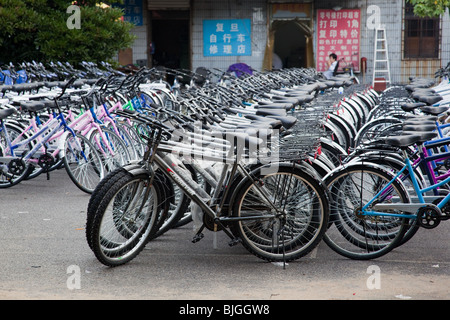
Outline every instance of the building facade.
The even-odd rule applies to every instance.
[[[403,0],[346,0],[342,1],[328,0],[302,1],[240,0],[125,0],[125,19],[137,24],[133,31],[137,38],[131,49],[119,53],[119,63],[124,64],[130,63],[148,66],[164,65],[168,67],[194,70],[199,67],[214,68],[225,70],[232,64],[244,63],[257,70],[267,70],[281,63],[282,67],[313,67],[319,70],[324,68],[324,60],[331,51],[337,53],[341,67],[351,67],[362,83],[372,83],[374,71],[385,68],[375,64],[375,46],[387,50],[390,83],[406,83],[411,76],[433,77],[436,70],[450,63],[450,35],[444,31],[450,29],[450,21],[448,13],[439,18],[419,18],[414,16],[411,6]],[[380,28],[385,30],[386,41],[376,42],[375,34]]]

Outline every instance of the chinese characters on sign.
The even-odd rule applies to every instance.
[[[339,70],[352,64],[354,72],[360,72],[360,9],[343,9],[338,11],[332,10],[317,10],[317,70],[321,72],[326,71],[327,67],[326,62],[330,53],[335,53],[340,61],[339,66]]]
[[[122,4],[116,4],[113,6],[121,8],[125,11],[124,12],[123,20],[132,23],[136,26],[142,26],[143,24],[142,0],[124,0]]]
[[[204,56],[249,56],[252,54],[251,47],[251,23],[250,19],[241,19],[237,20],[203,20],[203,34]]]

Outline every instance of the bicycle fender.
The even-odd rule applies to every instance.
[[[133,176],[136,176],[142,174],[147,175],[150,177],[152,174],[148,169],[142,166],[142,164],[136,163],[130,163],[122,167],[123,170],[125,170]]]
[[[60,156],[61,158],[65,157],[65,142],[69,134],[72,134],[68,131],[66,131],[60,136],[57,142],[57,147],[59,151],[60,149]]]
[[[302,163],[296,163],[294,164],[290,162],[279,162],[279,163],[267,165],[259,166],[251,171],[249,172],[250,176],[255,175],[259,175],[262,170],[270,168],[274,166],[278,167],[286,167],[299,169],[305,172],[312,178],[316,180],[319,185],[324,187],[323,189],[328,198],[327,190],[323,184],[316,170],[308,164],[306,162]],[[232,208],[232,204],[235,203],[236,196],[241,187],[250,180],[248,177],[244,177],[243,179],[239,181],[233,180],[231,185],[234,192],[229,196],[230,201],[226,202],[230,204],[229,212],[231,212]]]
[[[328,188],[329,180],[333,178],[337,173],[351,169],[351,167],[356,167],[360,166],[369,167],[379,170],[385,173],[393,179],[394,179],[395,175],[384,167],[384,166],[374,163],[370,163],[362,161],[358,161],[356,160],[346,164],[345,164],[335,169],[330,172],[322,179],[326,188]],[[406,187],[403,182],[397,179],[398,182],[400,186],[408,197],[408,201],[411,202],[411,199],[408,192]]]
[[[348,170],[352,166],[363,165],[369,167],[374,167],[377,169],[383,170],[393,177],[395,177],[393,175],[380,165],[374,163],[364,162],[363,160],[359,159],[355,159],[347,163],[345,163],[331,171],[321,179],[325,182],[339,172]]]

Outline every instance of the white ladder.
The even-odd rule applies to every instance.
[[[380,27],[375,30],[375,42],[374,57],[373,80],[373,87],[377,83],[386,83],[386,85],[391,83],[390,72],[389,59],[388,46],[386,36],[386,31],[384,27]]]

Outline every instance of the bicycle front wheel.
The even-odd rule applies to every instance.
[[[85,137],[79,134],[76,137],[70,135],[66,138],[65,145],[64,167],[70,178],[79,189],[87,193],[92,193],[100,181],[104,176],[104,170],[101,158],[90,141]]]
[[[249,180],[238,190],[232,213],[233,217],[243,219],[234,223],[230,227],[235,236],[240,238],[245,248],[258,257],[270,261],[291,261],[299,258],[309,253],[321,241],[328,222],[328,201],[324,187],[312,175],[297,167],[287,166],[281,166],[276,173],[260,176],[257,183]]]
[[[113,171],[117,168],[121,167],[129,162],[131,158],[125,143],[116,133],[111,130],[106,128],[101,128],[102,133],[97,129],[93,130],[90,135],[90,140],[100,155],[102,159],[105,169],[109,172]]]
[[[386,215],[366,215],[361,209],[377,196],[372,204],[408,203],[409,199],[406,190],[401,182],[394,180],[390,186],[384,192],[380,192],[394,177],[382,169],[368,165],[354,164],[339,171],[327,178],[325,182],[328,188],[330,196],[330,222],[323,241],[336,252],[345,257],[358,260],[366,260],[381,257],[395,248],[401,241],[409,226],[408,219],[388,214],[402,214],[401,211],[390,209],[385,211]]]
[[[92,195],[88,209],[88,214],[86,228],[86,235],[88,243],[98,260],[105,265],[113,267],[127,263],[136,257],[143,249],[154,230],[154,226],[161,209],[158,188],[154,184],[150,184],[150,176],[143,174],[134,176],[125,170],[119,168],[106,177]]]

